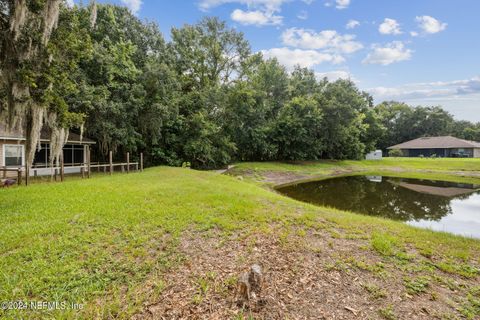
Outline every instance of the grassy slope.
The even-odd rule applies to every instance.
[[[394,167],[406,169],[410,169],[434,171],[480,171],[480,158],[470,159],[440,158],[385,158],[377,161],[373,160],[367,161],[328,161],[304,162],[304,165],[283,163],[279,162],[250,162],[237,164],[238,167],[243,167],[250,168],[253,166],[263,170],[273,169],[271,168],[293,171],[312,172],[320,170],[324,170],[342,168],[358,168],[373,169],[384,168],[386,169]]]
[[[396,259],[408,260],[407,251],[415,250],[434,259],[436,268],[448,274],[477,280],[480,262],[480,241],[417,229],[395,222],[310,206],[278,195],[256,185],[212,173],[175,168],[159,167],[138,174],[106,176],[55,184],[39,184],[26,188],[15,188],[0,191],[0,216],[2,220],[0,235],[0,301],[35,300],[86,303],[81,313],[85,318],[102,317],[128,317],[140,308],[143,302],[161,295],[164,272],[185,258],[177,252],[176,245],[183,231],[197,229],[205,236],[212,235],[228,238],[230,234],[264,233],[274,237],[280,237],[293,228],[323,230],[333,238],[362,239],[367,245],[366,249],[387,257],[385,263],[396,264]],[[279,164],[241,164],[237,170],[252,170],[261,166],[266,170],[300,170],[317,175],[320,167],[332,172],[335,168],[329,163],[301,167]],[[42,315],[70,318],[78,312],[71,311],[36,311]],[[437,170],[446,166],[457,171],[468,166],[453,161],[436,166]],[[25,311],[7,312],[0,310],[0,317],[12,317],[25,315]],[[147,295],[141,291],[147,280],[158,290]],[[340,166],[372,166],[367,163],[341,162]],[[480,162],[467,163],[469,168],[478,168]],[[424,169],[423,163],[414,166]]]
[[[236,164],[235,168],[229,171],[234,175],[240,175],[244,174],[253,180],[262,181],[266,173],[292,174],[292,180],[298,179],[321,178],[333,175],[358,173],[361,174],[377,174],[414,177],[429,177],[432,179],[438,179],[463,182],[479,183],[480,179],[480,159],[457,159],[403,158],[384,158],[383,160],[377,161],[328,161],[286,163],[282,162],[249,162]]]
[[[2,221],[0,232],[0,301],[28,300],[86,302],[103,296],[105,292],[114,299],[123,286],[133,290],[150,274],[160,272],[180,258],[174,254],[176,239],[183,230],[192,227],[205,231],[215,228],[227,234],[236,230],[247,231],[267,227],[270,222],[290,220],[291,216],[278,200],[278,196],[256,186],[217,174],[184,169],[162,167],[150,169],[138,174],[106,176],[87,180],[78,180],[54,184],[38,184],[25,188],[14,188],[0,191],[0,214]],[[101,308],[109,312],[120,304],[120,300],[110,302]],[[142,301],[129,301],[130,307],[138,306]],[[90,302],[89,308],[94,308]]]

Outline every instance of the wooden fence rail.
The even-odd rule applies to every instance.
[[[37,166],[33,166],[30,168],[26,168],[25,166],[12,168],[13,167],[0,167],[1,176],[5,181],[8,177],[12,178],[11,175],[6,176],[10,172],[15,172],[18,186],[22,184],[23,180],[25,181],[25,185],[29,185],[30,171],[33,172],[33,176],[37,178],[39,170],[50,170],[51,176],[57,181],[59,174],[61,181],[64,181],[65,169],[74,170],[78,170],[83,179],[84,177],[90,178],[92,170],[96,168],[99,173],[103,168],[103,172],[107,173],[107,168],[110,175],[114,172],[115,168],[120,167],[120,171],[129,173],[133,167],[135,171],[143,171],[143,153],[140,153],[140,162],[130,162],[130,154],[127,152],[126,162],[114,163],[113,160],[112,153],[109,151],[109,163],[104,163],[96,162],[92,163],[90,160],[90,151],[88,148],[86,154],[87,162],[79,165],[75,164],[67,166],[64,165],[63,158],[60,159],[60,165],[51,167],[46,165]]]
[[[3,172],[3,179],[7,179],[7,173],[10,172],[16,172],[17,174],[17,182],[19,186],[22,182],[22,172],[23,172],[22,168],[9,168],[4,166],[3,168],[0,168],[0,172]]]

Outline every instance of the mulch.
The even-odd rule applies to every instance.
[[[376,254],[363,248],[359,240],[332,238],[320,232],[315,232],[303,237],[291,236],[286,244],[273,235],[257,234],[244,237],[238,235],[227,240],[215,236],[207,238],[199,234],[191,233],[183,237],[178,249],[187,258],[182,265],[166,275],[164,280],[166,285],[158,301],[152,301],[145,305],[143,311],[133,317],[136,319],[251,319],[325,319],[385,319],[379,309],[391,308],[395,315],[395,319],[431,319],[444,314],[449,314],[456,311],[446,302],[450,293],[442,288],[430,288],[441,294],[434,301],[428,293],[412,297],[406,293],[403,280],[405,276],[398,268],[387,268],[386,273],[382,275],[343,264],[336,266],[339,262],[353,258],[373,265],[382,259]],[[235,297],[236,279],[240,274],[249,268],[253,264],[260,264],[264,277],[264,285],[260,294],[247,305],[240,304]],[[374,299],[365,289],[366,284],[378,286],[388,294],[384,298]]]

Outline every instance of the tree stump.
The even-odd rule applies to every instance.
[[[235,299],[237,299],[237,303],[239,303],[244,306],[248,303],[253,299],[257,299],[260,295],[263,284],[263,277],[262,270],[260,266],[256,264],[251,266],[249,271],[241,274],[238,280],[235,295]]]

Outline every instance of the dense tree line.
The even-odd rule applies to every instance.
[[[391,101],[381,103],[375,107],[375,111],[382,127],[384,128],[384,133],[378,141],[377,146],[380,148],[385,149],[390,146],[423,136],[439,136],[450,135],[467,140],[480,141],[480,123],[474,123],[467,121],[461,121],[455,120],[453,116],[439,106],[427,107],[418,106],[412,107],[404,103]]]
[[[86,115],[86,133],[99,142],[100,151],[104,154],[107,150],[124,151],[144,151],[151,163],[177,165],[187,162],[198,168],[220,167],[234,160],[297,160],[329,158],[341,159],[359,158],[368,150],[374,147],[378,136],[371,130],[378,130],[377,122],[372,123],[374,110],[370,96],[358,90],[351,81],[341,80],[333,83],[317,79],[311,70],[299,68],[290,73],[275,60],[265,60],[261,55],[252,53],[249,45],[241,33],[229,28],[216,18],[205,18],[197,24],[172,29],[170,43],[165,41],[155,25],[142,23],[128,12],[125,8],[107,5],[98,7],[97,24],[91,35],[94,50],[92,56],[80,63],[82,90],[78,100],[71,99],[72,110]]]
[[[412,107],[398,102],[386,102],[374,107],[371,95],[359,90],[352,81],[344,80],[330,82],[325,79],[317,79],[313,71],[298,67],[290,73],[274,59],[265,59],[259,54],[253,53],[243,35],[215,18],[206,18],[194,25],[171,29],[171,40],[167,42],[155,24],[141,21],[123,7],[111,5],[89,6],[71,8],[60,6],[58,28],[52,31],[52,41],[46,48],[50,61],[43,70],[37,70],[38,79],[44,81],[51,100],[38,99],[37,103],[45,103],[65,120],[55,123],[63,128],[74,128],[83,119],[84,134],[97,141],[97,157],[102,158],[112,149],[120,158],[127,150],[133,153],[144,152],[148,164],[180,165],[187,161],[197,168],[221,167],[235,160],[283,160],[358,159],[373,148],[384,148],[403,141],[425,135],[453,134],[467,139],[480,140],[480,125],[456,120],[440,107]],[[0,88],[3,114],[8,108],[8,89],[5,85]],[[46,3],[50,0],[36,1]]]

